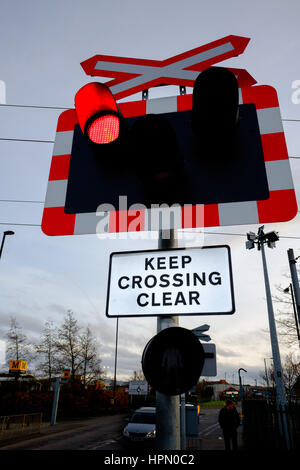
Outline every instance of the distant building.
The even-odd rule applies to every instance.
[[[225,380],[219,380],[221,381],[213,382],[207,382],[207,386],[212,387],[213,391],[212,401],[213,400],[219,400],[224,398],[225,397],[229,397],[233,398],[233,396],[231,395],[237,396],[239,392],[239,386],[235,384],[231,384],[229,383]]]
[[[235,399],[239,399],[239,391],[240,386],[236,384],[231,384],[224,380],[221,380],[217,382],[207,382],[207,386],[213,388],[213,393],[212,400],[217,400],[229,398]],[[260,386],[243,385],[244,394],[245,398],[264,399],[271,400],[274,394],[273,388],[269,388]],[[300,377],[298,383],[298,387],[299,398],[300,400]]]
[[[104,389],[113,389],[114,385],[114,380],[110,378],[105,378],[101,379],[101,380]],[[128,381],[116,380],[116,386],[121,387],[128,387]]]
[[[18,385],[18,390],[27,392],[40,390],[41,385],[38,379],[34,375],[27,373],[8,373],[2,372],[4,373],[0,373],[0,390],[9,390],[14,391],[17,383]]]
[[[230,386],[219,392],[219,399],[224,400],[229,399],[238,400],[239,398],[239,390],[231,385],[232,386]]]

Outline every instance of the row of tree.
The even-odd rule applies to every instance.
[[[76,320],[73,312],[69,310],[66,315],[62,324],[58,327],[49,321],[46,322],[39,343],[34,345],[28,341],[26,336],[15,318],[11,318],[9,331],[7,332],[6,355],[7,366],[11,360],[26,360],[30,363],[28,372],[33,372],[41,378],[47,379],[50,383],[53,377],[63,374],[64,370],[70,369],[71,381],[75,380],[76,376],[81,376],[81,380],[85,386],[93,381],[99,380],[102,375],[101,362],[98,344],[89,327],[83,329]]]
[[[78,324],[73,312],[68,310],[62,324],[58,328],[50,320],[45,323],[39,344],[34,345],[29,341],[15,318],[11,318],[9,330],[7,334],[6,353],[7,366],[10,360],[28,360],[31,371],[39,377],[46,379],[50,382],[53,377],[63,373],[64,369],[70,369],[71,378],[74,382],[76,376],[80,375],[85,386],[93,381],[99,380],[102,376],[101,361],[97,341],[89,327],[83,328]],[[278,331],[281,341],[294,348],[299,342],[296,328],[297,320],[294,315],[292,299],[281,286],[276,286],[277,295],[273,296],[273,301],[278,304],[277,325]],[[300,375],[300,363],[290,354],[286,358],[283,368],[285,383],[289,390]],[[261,373],[260,377],[268,384],[273,385],[273,371],[272,368]],[[141,372],[135,372],[133,379],[144,379]]]

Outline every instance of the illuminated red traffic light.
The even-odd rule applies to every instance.
[[[111,142],[117,139],[119,135],[119,118],[114,115],[108,114],[94,120],[88,129],[88,136],[91,141],[97,144],[106,144]]]
[[[92,142],[96,144],[107,144],[116,140],[119,136],[119,115],[117,105],[111,92],[107,86],[97,82],[93,82],[82,87],[75,95],[75,106],[79,124],[84,135]]]

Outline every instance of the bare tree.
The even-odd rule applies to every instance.
[[[32,354],[30,350],[30,345],[28,344],[26,335],[23,332],[21,327],[18,323],[15,317],[11,317],[10,324],[10,328],[7,334],[6,355],[6,360],[8,364],[12,360],[29,360],[32,358]]]
[[[282,365],[283,380],[287,392],[291,397],[292,388],[297,379],[300,375],[300,363],[294,360],[292,354],[288,354],[285,359],[284,363]],[[266,371],[260,372],[260,377],[265,381],[267,386],[275,388],[275,381],[273,363]]]
[[[138,370],[140,371],[134,371],[133,374],[132,378],[129,380],[137,381],[142,380],[140,381],[145,381],[145,377],[142,370]]]
[[[53,322],[47,321],[44,327],[40,343],[33,347],[28,344],[26,337],[23,333],[15,318],[11,319],[10,329],[7,334],[8,342],[7,341],[6,355],[7,361],[14,360],[26,360],[33,359],[33,354],[30,348],[34,349],[38,373],[47,378],[50,384],[54,374],[61,373],[66,369],[70,369],[71,373],[71,380],[74,381],[76,375],[81,375],[85,384],[89,383],[90,381],[100,379],[102,373],[101,366],[101,362],[98,350],[98,346],[90,328],[88,326],[83,332],[74,316],[73,312],[69,310],[66,315],[62,325],[58,328],[53,325]]]
[[[294,361],[292,354],[290,354],[286,357],[283,369],[283,377],[286,389],[287,389],[289,396],[290,398],[292,394],[292,390],[293,386],[297,379],[300,375],[300,363]]]
[[[56,330],[53,324],[53,322],[47,321],[44,326],[43,333],[41,339],[41,343],[35,346],[36,353],[41,359],[38,365],[38,370],[45,376],[46,376],[50,384],[52,378],[54,374],[58,372],[57,356],[56,337]]]
[[[73,312],[69,310],[65,318],[64,322],[60,328],[58,328],[57,335],[56,346],[59,356],[58,360],[60,369],[62,370],[70,368],[71,374],[71,379],[74,381],[76,375],[81,364],[81,346],[79,334],[80,328],[74,316]]]
[[[81,360],[80,369],[82,373],[84,385],[94,380],[100,379],[102,372],[100,365],[101,363],[96,342],[89,327],[88,326],[80,338],[81,348],[80,357],[81,355]]]
[[[298,339],[297,332],[296,323],[293,304],[291,295],[290,290],[286,290],[288,286],[282,287],[280,284],[275,286],[277,294],[273,296],[274,303],[278,305],[277,313],[276,318],[276,322],[278,329],[278,333],[280,340],[284,343],[289,347],[293,347],[294,345],[299,344]]]
[[[275,383],[274,370],[273,363],[271,366],[266,369],[268,370],[260,371],[259,376],[265,383],[267,387],[275,387]]]
[[[101,362],[98,354],[98,350],[95,338],[93,336],[89,327],[82,333],[82,329],[75,318],[73,312],[69,310],[61,327],[57,331],[56,347],[58,352],[59,365],[61,371],[66,368],[70,368],[71,374],[71,378],[74,382],[75,375],[81,375],[85,384],[92,380],[100,378],[101,372],[100,364]]]

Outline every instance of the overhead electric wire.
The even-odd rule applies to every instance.
[[[15,141],[26,142],[43,143],[55,143],[55,141],[51,140],[44,140],[30,139],[26,139],[8,138],[1,138],[0,136],[0,140],[5,141]]]
[[[245,237],[247,236],[246,232],[245,234],[238,233],[234,233],[216,232],[199,232],[195,231],[195,232],[185,230],[184,233],[200,233],[205,235],[207,234],[211,235],[215,235],[234,236],[241,236]],[[279,238],[286,239],[295,239],[300,240],[300,237],[288,236],[280,236],[279,234]]]
[[[246,237],[247,234],[236,233],[216,232],[198,232],[196,231],[194,232],[182,229],[177,229],[180,230],[184,230],[184,233],[191,233],[195,234],[199,233],[206,235],[214,235],[233,236],[237,236]],[[0,225],[13,226],[24,226],[37,227],[41,227],[41,224],[37,224],[19,223],[12,223],[0,222]],[[291,239],[300,240],[300,237],[288,236],[279,236],[280,239]],[[114,233],[109,233],[106,235],[110,235]],[[120,232],[118,233],[122,233],[124,232]],[[138,233],[140,232],[135,232]]]
[[[66,107],[50,106],[46,106],[30,105],[14,104],[10,104],[0,103],[0,106],[5,107],[10,107],[27,108],[46,109],[64,110],[71,109],[70,107]]]
[[[44,204],[45,201],[29,200],[22,200],[6,199],[0,199],[0,202],[18,203],[37,203]]]
[[[73,109],[69,107],[49,106],[27,105],[17,104],[12,104],[0,103],[1,108],[2,107],[27,108],[36,109],[43,109],[64,110]],[[52,140],[24,139],[12,138],[4,138],[0,137],[0,140],[5,141],[17,141],[21,142],[44,143],[56,143]],[[184,231],[187,233],[201,233],[213,235],[236,236],[246,236],[246,234],[229,233],[219,232],[206,232]],[[16,200],[0,199],[0,202],[23,203],[37,203],[41,204],[45,203],[42,201]],[[0,222],[0,225],[29,226],[35,226],[40,227],[40,224],[14,223]],[[289,122],[300,122],[300,119],[292,119],[282,118],[282,121]],[[300,237],[286,236],[282,236],[279,238],[294,239],[300,239]],[[289,158],[294,159],[300,159],[300,156],[289,156]]]
[[[41,224],[36,224],[20,223],[10,223],[0,222],[0,225],[13,226],[36,226],[41,227]]]
[[[71,107],[49,106],[29,105],[16,104],[12,104],[0,103],[0,106],[5,107],[27,108],[44,109],[52,109],[63,110],[74,109]],[[300,122],[300,119],[296,119],[283,118],[280,120],[284,121],[291,122]]]
[[[47,109],[64,110],[73,109],[69,107],[49,106],[27,105],[17,104],[10,104],[0,103],[0,106],[5,107],[27,108],[38,109]],[[55,141],[49,140],[24,139],[8,138],[0,138],[0,140],[5,141],[19,141],[28,142],[47,143],[55,143]],[[283,118],[282,121],[291,122],[300,122],[300,119],[289,119]],[[292,158],[300,158],[300,157],[289,157]]]

